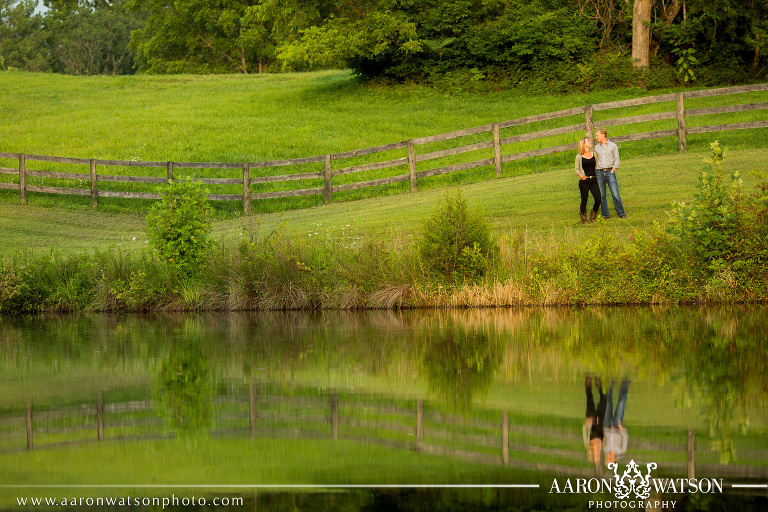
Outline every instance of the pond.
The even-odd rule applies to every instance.
[[[39,499],[52,510],[81,506],[103,510],[129,506],[134,509],[289,510],[524,510],[673,509],[677,510],[768,509],[768,350],[768,309],[764,306],[539,308],[349,312],[345,311],[0,317],[0,510],[31,509]]]

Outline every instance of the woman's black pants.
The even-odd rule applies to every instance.
[[[594,200],[594,204],[592,210],[597,213],[599,211],[601,203],[601,195],[596,178],[592,177],[585,180],[579,180],[578,184],[581,196],[580,212],[585,214],[588,200],[588,195],[591,191]]]

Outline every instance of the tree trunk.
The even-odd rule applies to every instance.
[[[677,0],[673,0],[667,5],[662,6],[663,19],[666,25],[671,25],[675,18],[682,8],[682,4]],[[657,54],[660,44],[658,41],[652,41],[650,47],[650,55],[654,56]]]
[[[663,17],[666,25],[670,25],[672,23],[682,7],[682,4],[678,0],[674,0],[668,5],[664,7],[663,13]]]
[[[653,0],[635,0],[633,11],[632,53],[633,66],[637,68],[649,67],[650,34],[651,11]]]

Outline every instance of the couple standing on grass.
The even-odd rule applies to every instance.
[[[616,144],[608,140],[606,130],[602,128],[597,130],[595,136],[597,143],[592,152],[593,146],[591,140],[587,137],[580,139],[578,145],[578,153],[575,160],[575,171],[579,178],[579,188],[581,195],[580,216],[583,224],[595,222],[598,209],[602,206],[604,219],[609,219],[609,213],[605,187],[607,183],[612,196],[614,207],[619,218],[627,218],[619,194],[615,172],[620,164],[619,152]],[[590,191],[594,199],[594,204],[588,220],[586,214],[586,207]]]
[[[599,401],[596,408],[592,392],[592,376],[587,376],[585,382],[586,395],[587,401],[586,416],[583,428],[583,440],[588,452],[588,458],[590,462],[594,463],[596,468],[600,467],[601,452],[605,453],[605,464],[616,462],[627,453],[628,434],[623,425],[623,420],[630,380],[625,378],[621,384],[616,409],[613,409],[613,391],[614,383],[612,379],[606,396],[600,378],[596,376],[595,381],[599,395]]]

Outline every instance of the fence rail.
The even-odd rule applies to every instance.
[[[697,116],[768,110],[768,102],[762,102],[691,109],[685,109],[685,99],[768,91],[768,84],[683,92],[589,105],[501,122],[369,148],[302,158],[242,163],[131,161],[75,158],[0,152],[0,159],[18,160],[18,167],[0,167],[0,174],[18,175],[18,183],[0,182],[0,189],[18,190],[23,203],[28,192],[90,196],[92,207],[96,209],[99,198],[158,199],[159,193],[105,190],[98,187],[99,182],[146,184],[161,184],[173,179],[175,169],[203,169],[242,170],[242,177],[199,178],[202,183],[216,186],[225,185],[242,187],[242,193],[215,193],[208,196],[212,200],[243,200],[245,213],[250,213],[252,200],[316,195],[323,195],[326,202],[331,201],[334,193],[410,181],[411,192],[417,190],[418,179],[494,165],[496,178],[501,176],[502,164],[514,161],[574,150],[573,143],[502,155],[502,148],[511,144],[580,132],[592,138],[595,126],[593,112],[674,101],[677,107],[671,111],[601,120],[598,125],[608,127],[672,119],[677,119],[677,128],[610,137],[615,142],[630,142],[671,137],[678,137],[679,151],[686,151],[687,135],[723,131],[768,128],[768,120],[688,127],[685,120]],[[571,117],[582,115],[585,121],[566,126],[501,137],[501,130],[533,123]],[[486,158],[417,170],[417,165],[434,160],[482,150],[492,150]],[[334,177],[399,167],[403,167],[403,174],[334,185]],[[257,193],[251,188],[255,185],[322,179],[324,186]],[[416,147],[491,133],[490,140],[416,154]],[[128,176],[98,172],[99,167],[134,167],[166,169],[165,176]],[[29,161],[89,166],[90,173],[33,170],[26,167]],[[253,170],[305,165],[322,164],[322,170],[266,176],[250,176]],[[27,177],[79,180],[90,183],[90,188],[45,186],[28,184]],[[334,167],[333,163],[359,157],[403,150],[407,153],[396,158],[368,163]]]

